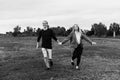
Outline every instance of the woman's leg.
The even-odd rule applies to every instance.
[[[81,61],[81,54],[82,56],[83,48],[81,47],[80,46],[77,50],[77,64],[76,69],[80,68],[79,67],[79,65]]]
[[[77,58],[77,66],[79,66],[81,60],[81,56],[80,54]]]
[[[72,49],[72,56],[71,63],[74,67],[74,60],[76,57],[76,49]]]
[[[76,48],[73,52],[72,60],[75,60],[73,59],[77,58],[76,52],[77,54],[76,50]]]
[[[45,48],[42,48],[42,52],[44,57],[44,61],[46,65],[47,68],[50,68],[48,60],[47,51]]]

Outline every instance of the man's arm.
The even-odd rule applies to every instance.
[[[42,31],[40,31],[37,39],[37,43],[36,47],[38,50],[40,40],[42,35]]]
[[[51,30],[52,36],[52,37],[55,41],[59,41],[58,40],[54,32]]]
[[[54,32],[51,30],[52,32],[52,37],[60,46],[61,44],[61,43],[57,38]]]

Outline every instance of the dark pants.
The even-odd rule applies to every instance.
[[[78,45],[76,49],[75,47],[75,51],[74,49],[72,59],[73,60],[77,58],[77,66],[79,66],[81,60],[81,56],[83,51],[83,46],[82,45]]]

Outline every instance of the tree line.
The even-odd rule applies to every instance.
[[[25,27],[27,28],[23,30],[25,31],[21,32],[21,28],[18,24],[13,30],[13,32],[6,32],[7,35],[16,37],[20,37],[33,36],[37,36],[42,29],[40,28],[36,28],[38,29],[34,28],[30,27],[31,26]],[[56,26],[58,27],[51,27],[50,30],[51,28],[54,32],[56,36],[66,36],[70,33],[72,29],[68,29],[67,31],[65,27]]]
[[[93,24],[91,28],[91,30],[86,33],[88,36],[92,36],[93,34],[93,36],[102,37],[107,37],[111,36],[116,37],[116,35],[120,35],[120,24],[116,23],[115,22],[110,24],[109,29],[106,28],[108,27],[104,24],[100,22],[101,23],[96,24],[98,23]]]
[[[116,37],[116,35],[120,35],[120,24],[116,23],[115,22],[110,24],[109,29],[106,28],[108,27],[104,24],[100,22],[101,23],[95,23],[91,25],[91,29],[89,30],[82,30],[84,34],[86,34],[88,36],[92,36],[103,37],[107,37],[111,36]],[[34,28],[33,28],[29,26],[25,28],[23,32],[21,32],[21,28],[19,25],[17,26],[13,29],[13,32],[6,32],[7,35],[10,35],[15,37],[19,37],[32,36],[37,36],[42,29],[40,28],[36,28],[38,29]],[[58,36],[65,36],[70,35],[68,34],[72,31],[72,27],[71,27],[68,29],[67,29],[64,27],[56,26],[58,27],[51,27],[52,31],[53,30],[57,37]]]

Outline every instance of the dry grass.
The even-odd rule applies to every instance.
[[[98,43],[97,45],[92,46],[85,42],[84,43],[84,51],[82,56],[82,60],[80,66],[80,70],[76,70],[70,65],[70,61],[71,55],[70,50],[67,43],[65,46],[59,46],[54,42],[52,43],[54,43],[53,47],[54,47],[53,51],[54,63],[54,67],[49,71],[45,70],[45,66],[42,57],[43,59],[42,54],[40,49],[38,50],[35,49],[36,42],[36,38],[32,37],[29,37],[25,38],[0,38],[0,80],[120,80],[120,40],[118,39],[112,39],[106,38],[108,39],[101,38],[103,39],[96,38],[92,39]],[[64,38],[60,38],[61,41]]]

